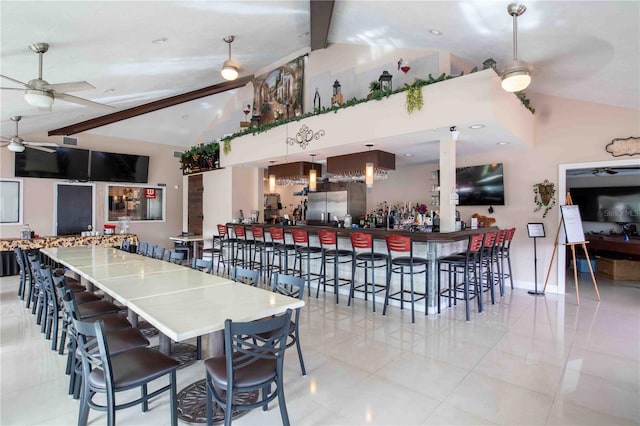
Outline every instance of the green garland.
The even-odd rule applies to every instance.
[[[420,99],[422,99],[421,87],[447,80],[463,76],[464,72],[457,75],[450,75],[443,73],[435,79],[430,73],[427,80],[421,79],[416,79],[412,85],[405,84],[403,87],[392,91],[388,90],[376,90],[372,92],[368,98],[363,98],[359,99],[354,97],[341,104],[336,104],[330,107],[323,107],[299,116],[280,119],[273,122],[253,127],[246,128],[227,136],[224,140],[223,151],[226,156],[231,150],[230,140],[250,134],[254,135],[268,131],[276,127],[292,122],[296,122],[311,117],[332,112],[336,113],[341,109],[348,108],[366,102],[378,100],[392,95],[398,93],[410,90],[415,93],[419,93]],[[530,106],[530,102],[523,93],[516,94],[525,107],[533,113],[536,111]],[[477,66],[469,72],[473,73],[477,71]],[[422,106],[422,102],[420,102],[420,107],[416,110],[420,110]],[[410,113],[413,111],[406,110]]]

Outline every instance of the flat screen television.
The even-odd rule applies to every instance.
[[[135,155],[96,151],[91,151],[90,172],[90,178],[94,181],[120,182],[137,183],[148,183],[148,177],[149,156]]]
[[[89,150],[69,148],[67,147],[56,147],[53,153],[27,147],[24,151],[15,153],[15,177],[45,178],[87,181],[89,178]]]
[[[491,163],[493,164],[456,168],[456,191],[459,197],[459,205],[466,206],[505,205],[504,189],[503,168],[503,163]]]
[[[572,203],[579,206],[580,216],[583,221],[596,222],[635,223],[640,223],[640,186],[628,186],[626,187],[607,187],[573,188],[569,190],[572,199]]]

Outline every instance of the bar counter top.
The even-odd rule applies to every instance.
[[[285,232],[290,232],[294,229],[301,229],[306,230],[311,234],[316,234],[321,230],[328,230],[337,233],[338,236],[349,237],[352,233],[357,232],[372,234],[375,239],[383,239],[388,235],[401,235],[411,237],[414,242],[436,242],[443,243],[460,241],[468,239],[469,235],[482,234],[500,229],[494,226],[475,229],[468,229],[461,231],[444,233],[436,232],[417,232],[394,230],[388,230],[380,228],[341,228],[329,226],[295,225],[283,226]],[[279,225],[273,224],[254,224],[250,225],[246,224],[228,223],[227,226],[232,226],[241,225],[246,227],[257,226],[267,229],[273,227],[279,227]]]

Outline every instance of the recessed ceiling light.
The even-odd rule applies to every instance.
[[[481,124],[473,124],[475,125],[470,125],[469,128],[472,129],[480,129],[485,127],[485,125]]]
[[[415,154],[408,153],[403,155],[406,157],[411,157]]]
[[[112,88],[104,90],[104,93],[111,93],[115,92],[115,89]]]
[[[184,116],[183,114],[181,118],[185,120],[189,118],[189,115],[185,114]]]
[[[162,37],[162,38],[155,39],[151,42],[154,44],[162,44],[166,42],[167,42],[168,39],[166,37]]]
[[[433,35],[439,36],[443,34],[442,32],[436,29],[430,29],[429,32],[430,33]]]
[[[498,142],[497,145],[506,145],[510,144],[510,142]]]

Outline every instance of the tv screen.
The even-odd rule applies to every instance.
[[[89,179],[89,150],[77,149],[65,147],[56,147],[54,152],[51,153],[32,148],[27,147],[24,151],[15,153],[15,177],[48,178],[85,181]]]
[[[459,197],[459,205],[466,206],[505,205],[504,194],[503,167],[503,163],[493,163],[485,165],[456,168],[456,191]]]
[[[640,222],[640,186],[623,187],[571,188],[569,191],[574,205],[578,205],[582,221],[601,222],[630,223],[635,223]]]
[[[96,151],[91,151],[90,172],[91,180],[96,181],[119,182],[144,183],[148,183],[148,173],[149,157],[145,156],[124,154]]]

